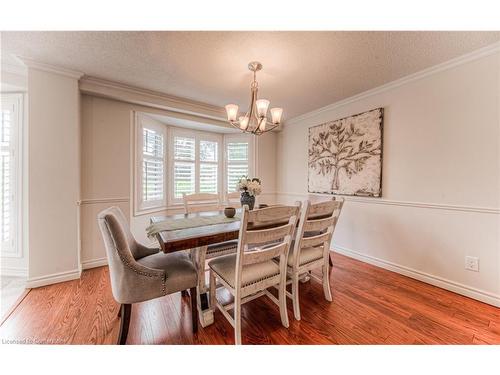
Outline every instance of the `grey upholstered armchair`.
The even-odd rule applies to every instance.
[[[140,244],[134,239],[124,215],[118,207],[111,207],[98,214],[98,224],[102,234],[105,245],[109,267],[113,297],[121,306],[119,314],[121,318],[120,331],[118,343],[125,344],[127,337],[131,313],[131,304],[149,300],[170,294],[190,289],[193,333],[197,331],[197,324],[198,318],[197,314],[196,297],[197,273],[193,264],[185,252],[178,252],[170,254],[159,253],[159,249],[150,249]]]

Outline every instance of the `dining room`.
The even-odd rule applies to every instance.
[[[3,344],[82,345],[136,346],[287,345],[361,346],[468,345],[498,346],[500,342],[500,261],[499,242],[500,140],[500,32],[494,30],[418,31],[350,30],[165,31],[157,30],[104,31],[1,31],[2,179],[0,276],[22,286],[15,290],[2,281],[2,306],[0,334]]]

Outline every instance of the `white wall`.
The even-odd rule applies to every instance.
[[[302,116],[287,123],[278,138],[278,199],[284,203],[307,197],[307,136],[309,127],[379,107],[384,107],[383,174],[382,199],[348,198],[334,237],[334,250],[348,255],[458,292],[500,306],[500,251],[499,247],[500,165],[500,55],[497,48],[495,53],[475,59],[470,56],[441,67],[354,98]],[[465,255],[480,257],[480,272],[471,272],[464,269]]]
[[[84,269],[106,264],[106,256],[101,236],[97,226],[96,219],[98,212],[113,205],[119,206],[130,220],[132,232],[138,240],[148,245],[150,244],[144,233],[151,216],[182,212],[182,208],[156,212],[149,214],[133,216],[132,203],[132,167],[131,163],[133,152],[133,111],[137,111],[162,115],[168,114],[163,110],[90,95],[82,95],[82,164],[81,185],[82,189],[81,210],[81,237],[82,241],[81,258]],[[258,199],[262,203],[273,203],[276,186],[276,134],[265,134],[256,143],[256,173],[264,180],[264,194]]]
[[[28,288],[79,277],[78,224],[78,213],[77,204],[80,192],[80,149],[79,128],[80,116],[79,108],[80,96],[78,86],[78,78],[52,72],[29,68],[28,72],[29,102],[29,141],[28,145],[29,161],[28,173],[29,181],[28,205],[29,215],[28,229],[29,233],[29,263]]]

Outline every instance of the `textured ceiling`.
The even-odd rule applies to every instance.
[[[15,54],[42,62],[80,71],[89,75],[220,106],[233,102],[244,107],[248,104],[251,74],[247,69],[248,62],[254,60],[262,62],[265,68],[258,75],[260,97],[271,99],[271,106],[283,106],[285,118],[290,118],[329,104],[472,51],[500,40],[500,32],[334,32],[1,32],[2,55]]]

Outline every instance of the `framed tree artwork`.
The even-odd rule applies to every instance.
[[[382,157],[383,122],[383,107],[309,128],[308,155],[308,192],[313,193],[322,193],[374,197],[381,197]]]

